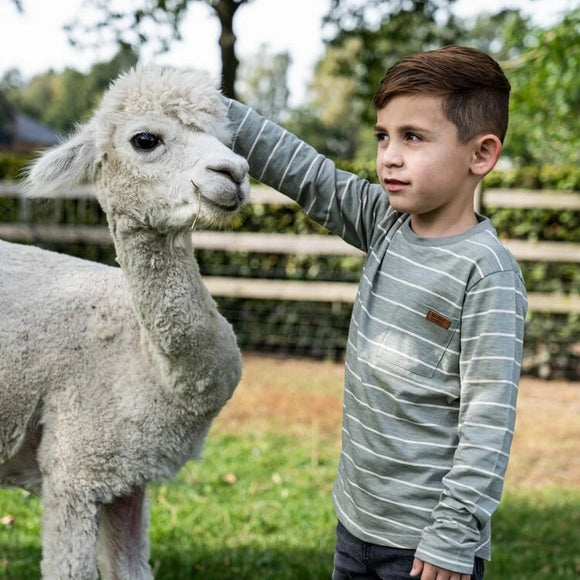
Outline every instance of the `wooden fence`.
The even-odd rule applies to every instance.
[[[334,236],[198,231],[193,234],[195,248],[223,251],[292,254],[335,255],[362,255],[360,251]],[[357,283],[274,280],[208,276],[203,279],[214,296],[281,300],[337,302],[352,303],[356,293]],[[29,201],[16,183],[0,183],[0,197],[17,197],[19,201],[19,222],[0,224],[0,238],[11,241],[40,243],[53,242],[113,244],[108,231],[105,226],[88,226],[40,225],[30,222]],[[532,209],[539,208],[580,211],[580,193],[489,189],[477,195],[476,202],[477,210],[482,206]],[[538,242],[506,239],[504,243],[519,261],[532,261],[580,263],[580,244],[563,242]],[[542,293],[529,293],[530,311],[563,314],[580,312],[580,296]],[[253,186],[251,198],[253,203],[290,204],[295,203],[272,189],[262,186]],[[84,199],[93,197],[93,188],[85,187],[63,192],[58,196],[63,199]]]

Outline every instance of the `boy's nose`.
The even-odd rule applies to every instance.
[[[382,164],[386,167],[395,167],[403,165],[403,158],[401,152],[397,147],[391,144],[383,150],[380,154],[380,160]]]

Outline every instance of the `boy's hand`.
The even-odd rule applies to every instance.
[[[471,580],[471,574],[463,574],[446,570],[422,561],[418,558],[414,558],[413,565],[409,576],[418,577],[422,580]]]

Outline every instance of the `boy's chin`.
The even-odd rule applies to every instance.
[[[395,194],[387,192],[387,196],[388,196],[391,207],[396,211],[400,213],[412,213],[413,209],[409,203],[406,203],[406,201],[402,196]]]

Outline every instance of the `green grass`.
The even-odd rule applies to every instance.
[[[261,578],[266,579],[329,578],[332,567],[334,516],[330,500],[332,482],[336,467],[335,458],[319,456],[313,449],[310,439],[280,435],[265,434],[240,438],[229,435],[209,439],[202,464],[188,464],[175,483],[155,487],[152,534],[152,560],[158,571],[156,578],[167,579],[203,578],[208,579]]]
[[[266,433],[241,438],[230,435],[209,436],[201,463],[189,463],[171,483],[151,486],[152,520],[151,530],[152,560],[157,579],[174,580],[195,578],[212,579],[256,578],[271,579],[310,579],[331,577],[335,519],[331,504],[331,488],[336,467],[336,453],[323,453],[311,437],[294,437]],[[5,580],[26,580],[39,578],[40,547],[38,521],[40,510],[38,499],[18,491],[2,490],[0,494],[0,517],[10,515],[16,517],[10,526],[0,524],[0,579]]]
[[[250,579],[328,579],[331,575],[335,519],[331,504],[331,488],[335,473],[337,456],[335,443],[315,435],[292,436],[265,431],[239,436],[217,432],[210,433],[201,463],[189,463],[172,483],[151,486],[152,524],[151,528],[152,562],[159,580],[202,579],[207,580]],[[580,562],[578,558],[579,535],[580,489],[550,488],[538,491],[509,489],[494,519],[493,562],[487,566],[486,580],[510,580],[573,579],[580,575]],[[39,578],[39,500],[20,491],[2,490],[0,494],[0,577],[4,580],[26,580]],[[15,517],[11,525],[1,518],[9,515]]]
[[[508,490],[504,495],[501,504],[493,518],[492,562],[487,566],[486,580],[534,580],[577,579],[580,575],[580,488],[567,488],[551,487],[543,490]]]

